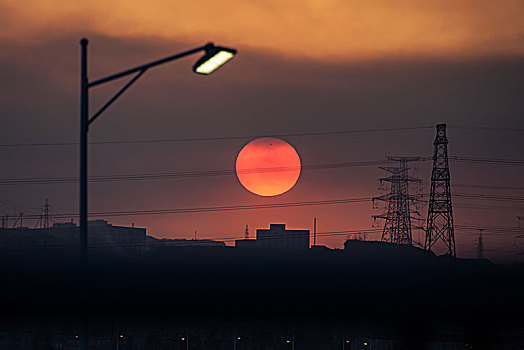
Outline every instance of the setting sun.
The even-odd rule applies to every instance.
[[[245,145],[238,155],[236,162],[236,170],[237,176],[240,182],[248,191],[261,196],[275,196],[286,192],[294,186],[300,176],[301,168],[300,157],[294,148],[289,144],[281,139],[270,137],[264,137],[252,141]]]

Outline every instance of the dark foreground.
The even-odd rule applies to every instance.
[[[351,251],[309,251],[305,252],[243,251],[225,248],[174,248],[133,255],[93,254],[89,270],[82,270],[70,261],[33,256],[3,261],[1,294],[0,349],[77,349],[79,331],[82,320],[88,319],[91,348],[96,349],[234,349],[467,349],[524,349],[524,270],[522,266],[497,266],[484,261],[455,260],[423,256],[416,251],[385,251],[378,247],[358,247]]]

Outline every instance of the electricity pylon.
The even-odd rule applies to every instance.
[[[448,141],[446,134],[446,124],[438,124],[436,127],[436,137],[434,143],[433,168],[432,171],[430,196],[428,210],[425,246],[426,251],[431,251],[435,244],[440,241],[445,245],[448,254],[452,257],[456,257],[452,207],[451,199],[450,176],[447,147]]]
[[[387,156],[386,158],[391,161],[399,162],[399,167],[379,167],[392,175],[380,179],[380,182],[390,182],[390,193],[378,197],[374,197],[373,201],[378,200],[387,202],[387,212],[380,215],[373,216],[374,219],[385,219],[385,222],[382,235],[382,241],[398,244],[413,245],[412,234],[412,219],[418,219],[411,214],[417,212],[411,209],[411,205],[420,200],[419,196],[410,195],[409,184],[413,182],[421,183],[421,180],[409,175],[408,162],[418,161],[421,157],[399,157]]]

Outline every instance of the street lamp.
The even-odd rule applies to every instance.
[[[234,49],[216,46],[211,43],[180,53],[157,60],[90,82],[87,76],[87,50],[88,40],[84,38],[80,40],[81,48],[81,104],[80,143],[80,236],[80,255],[81,263],[84,267],[88,267],[88,230],[87,225],[88,217],[87,176],[87,136],[90,124],[97,118],[144,73],[151,68],[204,50],[204,56],[201,57],[193,67],[193,71],[197,73],[206,75],[213,72],[232,58],[237,53]],[[135,76],[125,85],[95,113],[90,118],[88,104],[90,88],[133,74]]]
[[[80,258],[81,266],[87,269],[88,265],[88,206],[87,183],[87,137],[90,124],[95,120],[139,78],[149,69],[162,64],[193,54],[204,51],[204,56],[193,66],[193,71],[197,73],[206,75],[213,72],[227,62],[236,54],[236,50],[222,47],[215,46],[211,43],[183,52],[176,54],[107,76],[103,78],[89,82],[87,74],[87,50],[88,40],[84,38],[80,40],[81,48],[81,90],[80,121],[80,199],[79,207],[80,235]],[[127,83],[95,113],[89,118],[89,89],[97,86],[130,75],[134,75],[131,80]],[[80,350],[88,350],[87,327],[87,322],[84,323],[80,340]]]

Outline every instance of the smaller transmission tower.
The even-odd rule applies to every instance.
[[[373,219],[385,219],[385,222],[382,235],[382,241],[398,244],[413,245],[412,234],[412,219],[416,219],[412,214],[411,204],[413,204],[421,199],[417,196],[410,195],[409,184],[413,182],[421,183],[421,180],[409,175],[408,162],[419,161],[420,157],[398,157],[386,156],[389,161],[399,162],[399,167],[379,167],[392,175],[380,179],[380,182],[390,182],[390,193],[372,199],[373,201],[378,200],[387,202],[387,212],[383,214],[373,216]]]
[[[14,215],[16,218],[12,226],[12,228],[16,228],[17,227],[22,228],[23,226],[23,217],[24,213],[22,212],[20,212],[18,216]],[[19,226],[17,226],[18,224],[19,222]]]
[[[433,166],[431,178],[431,186],[427,220],[425,247],[426,252],[432,251],[433,246],[440,241],[445,245],[448,254],[452,257],[456,257],[452,207],[451,200],[450,177],[447,148],[448,140],[446,136],[446,124],[438,124],[436,127],[436,137],[434,143]]]
[[[248,240],[250,236],[249,231],[248,225],[246,223],[244,234],[244,239],[247,240]]]
[[[484,252],[483,237],[483,233],[484,229],[478,229],[479,233],[478,241],[477,246],[477,259],[484,259]]]
[[[44,212],[44,217],[43,224],[43,228],[48,229],[49,227],[49,205],[47,197],[45,200],[44,208],[43,206]]]

